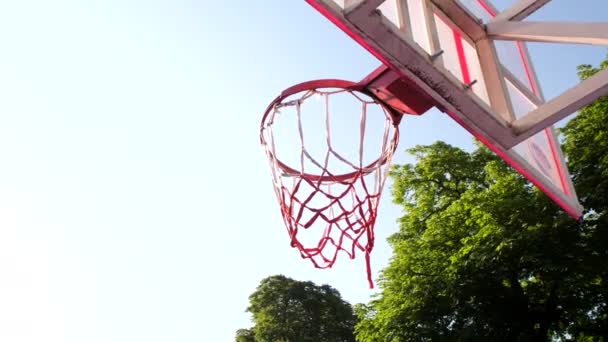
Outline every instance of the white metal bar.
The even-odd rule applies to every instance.
[[[505,21],[488,23],[486,27],[488,36],[493,39],[542,42],[565,43],[600,45],[608,45],[608,22],[597,23],[559,22],[514,22]]]
[[[536,106],[542,105],[545,102],[531,91],[529,84],[528,86],[513,74],[510,70],[503,66],[502,69],[502,73],[506,81],[513,85],[524,97]]]
[[[560,178],[561,176],[560,184],[566,198],[575,200],[574,201],[581,210],[582,208],[578,202],[578,197],[572,181],[569,176],[568,169],[557,135],[553,126],[549,126],[544,129],[546,138],[549,140],[550,147],[557,156],[557,158],[554,158],[554,162],[558,164],[558,169],[563,171],[557,173]],[[545,103],[544,93],[539,81],[538,77],[527,46],[527,43],[523,42],[518,42],[520,48],[523,54],[524,61],[527,67],[529,76],[534,90],[532,99],[538,99],[539,103],[535,104],[538,106]],[[566,188],[563,188],[564,184]]]
[[[430,0],[436,7],[455,23],[457,27],[463,31],[471,40],[476,41],[484,38],[486,35],[484,28],[475,16],[463,5],[457,0]]]
[[[584,209],[578,202],[575,192],[570,192],[570,196],[566,195],[558,186],[549,181],[543,181],[547,178],[545,175],[513,149],[505,150],[499,147],[499,151],[505,155],[501,157],[506,160],[509,164],[515,168],[527,178],[531,181],[556,202],[571,215],[574,217],[580,217]]]
[[[492,19],[491,23],[502,21],[508,21],[512,20],[517,21],[522,20],[529,16],[537,10],[549,2],[551,0],[520,0],[507,9],[497,14],[495,18]]]
[[[513,122],[512,125],[514,131],[518,136],[518,140],[522,140],[539,132],[544,128],[553,124],[583,107],[588,105],[601,96],[608,96],[608,69],[604,69],[596,74],[563,93],[557,97],[547,102],[529,113],[525,116]]]
[[[413,32],[412,27],[407,0],[396,0],[396,8],[398,17],[399,25],[399,29],[406,34],[409,39],[413,40]]]
[[[442,11],[442,9],[433,4],[433,0],[429,0],[430,2],[430,7],[434,15],[440,18],[447,24],[451,30],[455,30],[459,33],[460,37],[471,45],[475,45],[475,41],[469,37],[468,33],[457,25],[452,18],[450,18],[447,14]]]
[[[527,44],[526,42],[518,42],[519,47],[522,51],[524,60],[529,76],[531,79],[532,86],[534,90],[534,95],[539,99],[541,104],[544,104],[546,101],[543,90],[540,83],[534,64],[532,61]]]
[[[520,156],[516,150],[512,149],[507,151],[507,155],[519,165],[528,174],[538,181],[541,188],[563,206],[565,204],[571,209],[567,209],[571,215],[576,216],[581,214],[583,210],[582,206],[578,202],[576,192],[572,183],[568,176],[567,167],[553,127],[544,128],[554,152],[558,155],[555,161],[563,172],[560,176],[568,191],[566,191],[550,182],[539,182],[544,176],[534,167],[528,163],[526,159]],[[522,82],[506,68],[502,68],[503,74],[506,80],[510,81],[518,90],[537,106],[542,105],[545,101],[542,89],[540,84],[526,44],[525,42],[518,42],[520,48],[523,53],[524,63],[526,63],[528,75],[532,84],[527,86]],[[498,20],[503,20],[500,18],[507,18],[511,20],[520,20],[524,19],[550,1],[550,0],[534,1],[519,1],[519,8],[512,6],[509,12],[498,13]],[[487,0],[486,4],[495,14],[499,11]],[[520,6],[525,3],[527,6]],[[523,141],[523,138],[517,141]],[[534,91],[529,87],[533,87]]]
[[[490,39],[484,39],[478,41],[476,44],[479,60],[492,110],[499,115],[505,120],[510,121],[514,120],[513,108],[508,98],[503,70],[503,68],[498,59],[494,44]]]
[[[422,3],[422,8],[425,18],[426,28],[428,33],[429,43],[430,49],[432,53],[438,53],[441,49],[439,38],[437,30],[437,25],[435,21],[435,16],[433,11],[433,7],[430,2],[430,0],[420,0]],[[439,55],[434,61],[438,64],[443,66],[444,64],[443,56]]]

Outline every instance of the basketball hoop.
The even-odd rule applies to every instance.
[[[268,106],[262,119],[260,133],[261,143],[269,160],[274,188],[291,242],[291,246],[297,248],[302,258],[309,259],[316,268],[331,268],[341,250],[353,260],[357,249],[365,254],[368,281],[372,289],[373,285],[370,267],[370,256],[374,243],[374,227],[381,193],[393,155],[398,143],[398,122],[401,115],[360,84],[338,80],[318,80],[298,84],[286,90]],[[335,122],[337,114],[332,113],[347,113],[356,127],[353,132],[335,132]],[[283,140],[277,140],[278,130],[287,128],[276,123],[290,115],[292,134],[283,135]],[[351,149],[345,152],[336,147],[337,140],[349,139],[345,145]],[[279,145],[292,147],[295,151],[283,155],[276,149]],[[304,124],[304,119],[316,118],[316,127]],[[307,109],[318,107],[315,113],[308,113]],[[371,149],[376,154],[366,161]],[[308,105],[320,96],[321,101]],[[312,138],[306,132],[313,129]],[[303,234],[315,237],[306,239]]]

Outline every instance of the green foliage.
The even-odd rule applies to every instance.
[[[579,111],[578,115],[571,120],[567,124],[561,131],[564,136],[563,149],[568,158],[568,165],[580,196],[582,203],[586,208],[604,212],[608,209],[608,196],[604,195],[608,192],[608,119],[608,97],[603,97]],[[594,68],[590,65],[579,66],[578,73],[581,80],[587,79],[599,71],[608,67],[608,58],[598,68]]]
[[[587,336],[587,341],[601,341],[597,338],[589,339],[590,336],[601,336],[604,342],[608,342],[608,248],[608,181],[608,97],[605,96],[579,111],[578,115],[567,123],[562,130],[564,137],[563,148],[568,157],[568,163],[579,197],[587,210],[587,214],[583,223],[585,230],[585,246],[589,256],[586,267],[593,270],[592,276],[584,285],[586,301],[595,305],[589,312],[579,316],[577,323],[571,330],[581,336]],[[608,58],[597,69],[589,65],[581,65],[578,70],[580,79],[585,80],[603,69],[608,68]]]
[[[357,318],[356,334],[359,341],[608,341],[608,235],[607,231],[608,191],[608,101],[605,97],[586,108],[564,128],[564,148],[578,193],[586,207],[591,209],[581,223],[575,222],[521,176],[488,150],[481,146],[469,153],[441,142],[428,146],[417,146],[407,151],[416,157],[415,165],[395,165],[391,171],[393,201],[403,207],[404,216],[399,219],[399,231],[389,239],[395,253],[379,281],[381,293],[367,305],[355,306]],[[583,80],[599,70],[590,66],[583,66],[578,71]],[[601,67],[608,67],[608,60]]]
[[[253,314],[255,341],[324,342],[350,342],[355,340],[353,335],[355,320],[352,307],[342,299],[339,292],[328,285],[318,286],[311,282],[296,281],[281,275],[264,278],[253,294],[249,297],[250,303],[247,311]]]
[[[255,342],[255,337],[253,331],[249,329],[238,329],[236,333],[235,341],[238,342]]]
[[[479,148],[471,154],[443,143],[436,143],[430,146],[419,146],[408,151],[417,157],[416,165],[396,166],[393,170],[393,200],[404,207],[406,214],[400,221],[400,231],[389,239],[396,253],[390,264],[383,272],[380,284],[383,289],[382,296],[373,303],[377,313],[374,319],[380,319],[380,336],[392,338],[397,341],[426,340],[512,341],[537,339],[547,335],[553,313],[556,294],[551,291],[569,270],[567,263],[575,263],[576,256],[563,255],[564,265],[552,265],[551,259],[560,255],[563,250],[557,241],[567,240],[576,243],[573,227],[559,226],[565,218],[518,174],[512,170],[485,148]]]

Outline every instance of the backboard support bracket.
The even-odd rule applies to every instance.
[[[381,65],[362,80],[358,84],[371,91],[376,96],[395,110],[401,114],[418,115],[422,115],[435,106],[435,102],[420,89],[413,84],[405,79],[385,65]],[[393,118],[397,124],[401,118]]]

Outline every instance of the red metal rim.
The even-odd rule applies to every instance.
[[[371,163],[359,170],[344,174],[326,176],[304,173],[293,168],[285,164],[269,152],[267,157],[287,174],[295,175],[316,182],[345,182],[369,173],[364,171],[378,168],[389,160],[397,146],[399,135],[398,127],[393,118],[389,113],[394,113],[393,109],[385,104],[371,92],[364,88],[364,85],[350,81],[334,79],[323,79],[299,83],[286,89],[269,104],[265,111],[261,121],[260,130],[260,140],[262,145],[266,146],[266,142],[264,138],[264,129],[267,118],[277,104],[281,103],[284,99],[290,96],[304,91],[328,88],[333,88],[359,92],[373,99],[375,103],[381,106],[384,110],[386,117],[393,125],[394,131],[389,144],[389,149],[382,152],[381,156]]]
[[[261,125],[261,130],[263,130],[264,124],[268,115],[272,110],[276,104],[280,103],[284,99],[290,96],[304,91],[323,88],[338,88],[350,90],[356,90],[373,97],[372,94],[364,90],[355,82],[335,79],[323,79],[319,80],[316,80],[299,83],[286,89],[268,105],[262,118]]]

